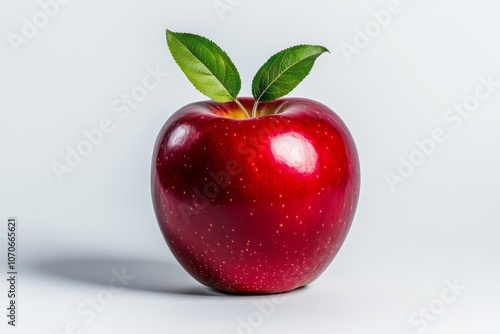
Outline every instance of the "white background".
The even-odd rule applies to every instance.
[[[160,1],[142,0],[70,1],[16,52],[9,40],[9,33],[21,34],[24,16],[31,20],[41,9],[37,1],[3,1],[0,16],[0,218],[2,222],[0,233],[5,233],[7,216],[16,216],[19,221],[19,325],[7,333],[65,333],[113,333],[386,333],[500,333],[500,224],[500,153],[500,86],[456,129],[443,118],[448,109],[472,96],[482,77],[500,81],[499,1],[429,0],[401,0],[401,10],[372,40],[348,61],[340,46],[354,43],[356,31],[374,23],[372,13],[387,8],[389,1],[295,1],[233,0],[233,10],[219,16],[211,0]],[[270,296],[240,297],[215,294],[187,276],[173,258],[158,229],[151,204],[149,178],[152,149],[158,131],[169,116],[186,103],[206,99],[190,85],[169,55],[164,36],[166,27],[174,31],[199,33],[212,39],[227,51],[239,69],[243,80],[242,96],[250,95],[250,83],[255,72],[273,53],[292,45],[303,43],[325,45],[333,53],[321,56],[311,74],[291,95],[315,99],[333,108],[348,125],[357,144],[362,165],[362,190],[357,215],[345,244],[329,269],[311,286],[288,294],[268,312],[259,311],[256,302],[270,306]],[[64,162],[67,146],[74,148],[84,137],[81,131],[93,129],[108,117],[116,128],[60,183],[52,168],[53,161]],[[428,139],[435,128],[441,128],[448,137],[392,192],[384,174],[397,171],[401,156],[406,159],[419,148],[414,141]],[[141,83],[149,66],[170,74],[123,120],[111,108],[112,103]],[[136,277],[94,316],[83,316],[76,310],[96,296],[105,297],[107,282],[121,269]],[[6,281],[0,283],[1,327],[5,333]],[[446,288],[454,281],[463,287],[455,296]],[[1,240],[1,259],[5,265],[5,239]],[[420,314],[430,308],[428,321]],[[443,302],[442,292],[454,298]],[[255,325],[244,329],[241,321]]]

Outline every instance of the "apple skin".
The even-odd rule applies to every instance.
[[[258,294],[286,292],[311,283],[324,271],[336,255],[345,239],[353,219],[359,195],[360,181],[359,160],[354,142],[345,124],[331,109],[315,101],[301,98],[288,98],[261,104],[256,118],[243,119],[244,115],[234,102],[222,103],[207,101],[190,104],[180,109],[168,120],[159,133],[155,146],[152,165],[152,198],[157,219],[165,240],[176,258],[186,271],[202,284],[224,292]],[[239,101],[250,111],[255,100],[241,97]]]

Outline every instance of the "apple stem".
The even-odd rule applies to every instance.
[[[255,118],[257,114],[257,107],[259,103],[259,102],[260,101],[256,100],[253,106],[252,113],[252,117]]]
[[[242,110],[244,113],[246,117],[246,118],[250,118],[250,116],[247,111],[245,107],[241,104],[237,98],[235,98],[234,101]]]

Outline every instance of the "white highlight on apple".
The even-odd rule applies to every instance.
[[[402,13],[404,8],[400,1],[401,0],[390,0],[385,8],[378,11],[372,11],[371,15],[373,19],[368,21],[363,28],[357,27],[353,28],[355,33],[353,38],[352,43],[343,42],[340,44],[340,48],[344,56],[348,63],[352,63],[352,56],[361,54],[361,51],[368,47],[374,39],[378,37],[384,29],[388,27],[392,21],[393,17]]]
[[[457,301],[458,297],[467,289],[467,286],[460,283],[456,277],[452,282],[449,280],[445,280],[444,283],[445,287],[441,291],[438,298],[433,299],[426,305],[411,314],[408,319],[409,323],[418,333],[422,333],[427,330],[430,324],[438,319],[448,308],[452,304]],[[399,333],[400,334],[411,334],[407,330]]]
[[[82,134],[83,138],[74,146],[67,145],[65,148],[66,152],[65,158],[62,162],[55,160],[50,164],[59,182],[63,182],[65,174],[71,173],[79,166],[83,163],[84,159],[90,155],[98,147],[102,145],[106,136],[112,133],[116,128],[116,122],[109,117],[105,117],[99,121],[96,127],[89,129],[83,129]],[[141,84],[135,86],[131,89],[129,94],[122,94],[112,102],[110,108],[112,113],[116,114],[119,120],[123,120],[129,117],[132,110],[137,109],[144,100],[148,97],[149,93],[157,89],[164,80],[170,74],[162,71],[158,64],[155,70],[149,66],[145,69],[146,73],[143,78]]]
[[[271,149],[276,159],[301,173],[311,173],[315,170],[318,156],[312,144],[300,134],[296,133],[288,133],[276,136],[271,141]]]
[[[181,146],[191,137],[193,137],[193,132],[194,132],[191,126],[183,124],[176,128],[171,134],[168,140],[167,145],[168,147],[173,148],[177,146]]]
[[[407,156],[399,155],[399,162],[395,172],[389,171],[385,172],[384,176],[388,185],[392,192],[396,192],[396,186],[404,182],[415,173],[416,169],[424,164],[426,160],[434,154],[439,146],[448,140],[450,130],[456,131],[460,128],[465,120],[470,118],[473,112],[478,110],[482,103],[492,96],[500,85],[500,81],[496,81],[492,73],[487,77],[482,76],[478,78],[479,83],[472,94],[464,98],[461,103],[455,103],[452,108],[447,109],[444,113],[442,117],[449,128],[448,132],[444,127],[438,127],[431,131],[430,135],[422,139],[418,139],[414,141],[416,148],[410,152]]]
[[[58,15],[63,5],[68,4],[72,0],[42,0],[38,2],[40,8],[31,16],[31,19],[25,16],[21,18],[20,34],[13,32],[9,32],[7,36],[12,48],[16,54],[19,53],[20,47],[27,44],[39,34],[40,30],[44,28],[49,24],[50,20]]]
[[[82,324],[88,324],[95,320],[98,314],[104,311],[107,306],[111,304],[115,296],[123,292],[123,291],[135,278],[135,276],[128,274],[124,266],[120,271],[113,269],[110,272],[112,276],[109,280],[106,288],[98,290],[93,296],[87,298],[76,306],[75,312],[78,317],[83,318],[78,321],[70,321],[65,324],[62,329],[57,332],[50,334],[78,334],[83,332],[83,328]]]
[[[213,2],[213,6],[215,10],[221,21],[224,21],[226,13],[231,12],[232,12],[238,7],[242,4],[243,0],[214,0]]]

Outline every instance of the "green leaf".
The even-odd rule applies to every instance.
[[[270,102],[283,96],[291,92],[309,73],[316,59],[324,52],[329,52],[325,47],[312,45],[297,45],[279,52],[271,57],[259,70],[255,76],[252,83],[252,93],[256,102]]]
[[[206,38],[198,35],[186,33],[178,33],[167,30],[166,34],[168,47],[174,59],[191,83],[202,93],[217,102],[227,102],[235,100],[241,88],[241,81],[240,76],[235,66],[226,53],[218,46],[213,42]]]

